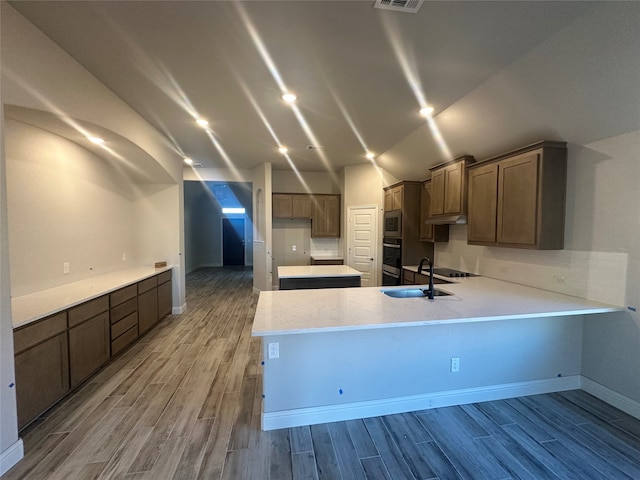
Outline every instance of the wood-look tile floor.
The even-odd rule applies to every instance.
[[[258,295],[253,294],[250,269],[202,269],[187,277],[187,313],[170,317],[24,432],[25,458],[1,479],[242,479],[276,480],[297,479],[563,479],[640,479],[640,421],[580,391],[535,396],[268,432],[260,431],[261,385],[260,342],[249,335]]]

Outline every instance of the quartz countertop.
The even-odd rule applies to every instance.
[[[343,256],[342,255],[320,254],[312,254],[309,258],[320,260],[344,260]]]
[[[13,327],[16,328],[59,312],[124,287],[171,269],[172,266],[159,268],[147,267],[137,267],[119,270],[87,279],[44,290],[30,294],[11,298],[12,308]]]
[[[418,326],[452,323],[461,323],[589,314],[623,311],[624,307],[606,304],[484,277],[471,277],[436,287],[453,295],[430,300],[426,297],[412,298],[393,298],[384,294],[381,290],[416,288],[420,286],[376,287],[279,291],[262,291],[260,295],[254,320],[252,336],[261,336],[399,327]]]
[[[362,272],[356,270],[348,266],[342,265],[308,265],[304,266],[279,266],[277,271],[278,273],[278,278],[311,278],[357,276],[362,276]]]

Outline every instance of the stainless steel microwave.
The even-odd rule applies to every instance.
[[[399,238],[402,236],[402,211],[398,210],[396,211],[384,212],[384,237]]]

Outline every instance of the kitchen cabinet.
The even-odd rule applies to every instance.
[[[476,160],[471,156],[463,156],[457,158],[451,162],[444,163],[431,168],[431,187],[430,218],[466,215],[467,207],[467,168]]]
[[[172,271],[169,270],[162,273],[157,276],[158,290],[158,314],[159,320],[172,313]]]
[[[340,238],[340,195],[314,195],[313,208],[313,213],[311,223],[311,237],[327,237]]]
[[[404,185],[400,184],[401,185],[397,185],[385,188],[384,193],[384,211],[390,211],[401,210],[403,209],[404,191]]]
[[[448,242],[449,236],[449,225],[435,225],[426,223],[426,222],[430,215],[431,205],[431,196],[432,180],[428,180],[423,182],[420,194],[420,241],[439,242]]]
[[[272,218],[277,219],[311,219],[311,237],[340,238],[340,195],[328,194],[298,194],[274,193],[272,196]]]
[[[159,321],[158,308],[158,293],[157,276],[146,279],[137,283],[138,293],[138,332],[140,336],[145,333],[153,327]]]
[[[333,258],[317,258],[312,256],[310,259],[310,264],[313,265],[341,265],[345,264],[343,259]]]
[[[312,196],[307,194],[292,194],[274,193],[272,197],[272,213],[273,218],[312,218]]]
[[[70,384],[71,388],[75,387],[106,363],[110,357],[110,349],[109,310],[108,296],[106,295],[84,303],[69,310],[68,315],[69,330],[68,334],[69,348],[69,362]]]
[[[15,330],[14,339],[16,393],[18,420],[18,428],[22,429],[66,394],[70,390],[69,377],[69,364],[67,330],[67,313],[66,311]]]
[[[110,294],[111,353],[112,357],[138,338],[138,320],[137,297],[137,285],[134,284],[116,291]]]
[[[566,143],[543,141],[488,160],[471,168],[469,172],[469,192],[470,208],[468,222],[468,243],[473,244],[535,249],[562,249],[563,245],[567,158],[566,153]]]
[[[428,269],[423,271],[427,273],[417,273],[412,270],[407,268],[403,268],[402,281],[403,285],[429,285],[429,280]],[[450,282],[434,277],[433,282],[435,284],[446,284]]]

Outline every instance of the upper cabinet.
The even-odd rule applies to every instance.
[[[274,193],[272,197],[272,204],[273,218],[311,218],[312,214],[312,203],[311,196],[307,194],[288,194]]]
[[[313,195],[313,214],[311,220],[311,237],[329,237],[340,238],[340,195]]]
[[[306,194],[273,193],[272,198],[272,217],[283,219],[311,219],[311,237],[340,238],[340,195],[328,194],[316,194],[314,195]]]
[[[461,156],[450,162],[431,168],[431,194],[430,219],[436,219],[453,216],[465,215],[467,208],[467,167],[474,162],[473,156]]]
[[[469,168],[469,195],[468,244],[495,245],[508,247],[538,249],[562,249],[564,245],[564,226],[567,156],[566,143],[543,141],[494,158]]]
[[[422,187],[420,193],[420,241],[441,242],[447,242],[449,238],[449,225],[436,225],[425,223],[429,217],[431,208],[431,195],[432,181],[428,180],[422,183]]]
[[[395,186],[386,188],[384,196],[384,211],[402,210],[403,208],[404,185],[400,184]]]

